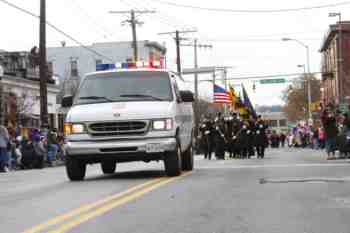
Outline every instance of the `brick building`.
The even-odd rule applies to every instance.
[[[322,74],[321,97],[322,103],[326,106],[330,104],[337,106],[343,103],[349,103],[350,97],[350,21],[344,21],[330,26],[322,44],[320,51],[322,54],[322,61],[321,68]]]

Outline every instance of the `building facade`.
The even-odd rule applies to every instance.
[[[107,63],[120,63],[133,60],[133,51],[132,42],[108,42],[104,43],[95,43],[85,48],[80,46],[66,47],[65,46],[59,47],[52,47],[47,49],[48,61],[53,70],[54,75],[59,77],[62,81],[63,80],[74,76],[77,81],[87,73],[96,71],[96,64]],[[166,48],[157,42],[145,41],[138,41],[138,60],[147,61],[160,61],[165,58]]]
[[[343,104],[349,104],[350,94],[350,21],[343,21],[343,22],[331,25],[325,37],[320,50],[322,57],[321,71],[322,73],[321,100],[324,106],[330,105],[337,106]]]
[[[33,62],[30,52],[10,52],[0,51],[0,123],[9,127],[26,129],[31,128],[36,128],[40,127],[40,95],[39,72],[38,68]],[[60,90],[58,86],[51,76],[51,72],[48,72],[47,82],[48,98],[48,104],[49,122],[52,127],[57,127],[57,96]]]
[[[286,114],[283,112],[261,112],[257,114],[260,115],[261,115],[268,125],[270,130],[274,130],[277,132],[287,132],[289,128],[288,127],[288,122]]]

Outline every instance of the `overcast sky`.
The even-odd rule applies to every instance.
[[[305,49],[294,41],[284,42],[280,40],[283,36],[297,39],[310,46],[311,60],[311,71],[320,72],[320,55],[318,51],[329,25],[335,23],[337,19],[328,17],[328,12],[341,12],[343,20],[347,20],[350,16],[350,4],[339,7],[294,12],[274,13],[223,13],[181,8],[161,4],[155,0],[105,0],[101,1],[87,0],[47,0],[47,19],[64,31],[85,44],[108,41],[127,41],[131,39],[131,32],[130,27],[121,25],[122,20],[127,19],[127,15],[112,15],[107,12],[113,10],[145,9],[158,11],[158,13],[138,16],[139,20],[143,21],[144,25],[138,28],[138,39],[156,40],[161,43],[166,43],[168,50],[168,61],[171,68],[175,68],[175,49],[173,39],[169,36],[161,36],[157,33],[185,29],[196,28],[199,32],[184,35],[188,38],[198,38],[200,43],[213,45],[213,49],[200,49],[199,54],[199,66],[206,66],[218,65],[235,66],[228,73],[228,78],[236,78],[249,76],[279,74],[298,73],[303,72],[297,65],[306,63]],[[0,2],[1,33],[0,42],[0,48],[8,51],[21,50],[28,50],[34,45],[38,45],[39,29],[38,20]],[[250,10],[263,10],[293,8],[321,5],[342,2],[341,0],[266,0],[262,1],[254,0],[235,1],[225,0],[208,1],[182,0],[167,0],[175,3],[205,7]],[[255,94],[252,90],[252,81],[244,81],[253,103],[270,105],[281,103],[281,96],[286,85],[258,85]],[[47,46],[59,46],[61,41],[66,41],[68,46],[76,44],[48,27]],[[39,13],[39,0],[10,0],[14,3],[37,14]],[[182,59],[183,67],[193,67],[193,48],[183,47],[182,52]],[[202,81],[201,86],[201,96],[211,96],[211,84]],[[233,81],[238,85],[242,81]],[[187,80],[193,80],[190,75]],[[202,79],[208,79],[205,75]]]

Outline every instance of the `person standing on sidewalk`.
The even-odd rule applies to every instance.
[[[52,129],[54,130],[49,130],[48,134],[47,135],[47,162],[49,166],[52,166],[55,159],[57,155],[59,147],[58,148],[57,135],[56,129]]]
[[[8,154],[8,147],[10,138],[9,135],[8,131],[5,126],[1,125],[0,126],[0,172],[7,172],[8,170],[8,159],[9,161]]]
[[[326,144],[326,148],[328,157],[327,159],[335,159],[336,141],[336,140],[338,133],[337,122],[334,114],[333,113],[326,110],[325,110],[322,116],[322,122],[324,127]]]

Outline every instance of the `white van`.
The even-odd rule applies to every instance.
[[[67,115],[65,125],[66,143],[65,147],[67,155],[66,168],[68,178],[73,181],[85,179],[86,164],[100,163],[103,173],[110,174],[115,172],[116,164],[123,162],[142,161],[147,162],[164,160],[165,171],[168,176],[179,176],[182,170],[193,170],[193,143],[194,123],[192,103],[194,99],[192,92],[178,89],[183,84],[183,80],[174,73],[166,70],[148,69],[141,69],[116,69],[91,73],[85,76],[74,98],[70,96],[63,97],[62,107],[71,107]]]

